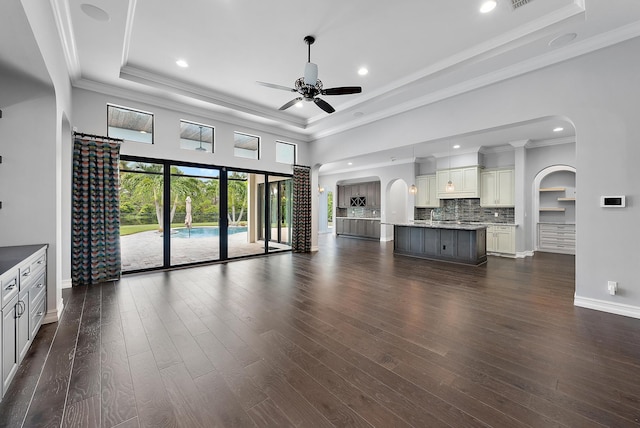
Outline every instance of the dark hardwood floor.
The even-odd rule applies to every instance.
[[[529,427],[623,427],[640,425],[640,320],[574,307],[574,256],[539,253],[528,259],[490,258],[486,266],[472,267],[393,256],[391,244],[322,235],[320,252],[309,254],[283,254],[191,269],[124,277],[119,283],[64,290],[65,311],[59,323],[43,326],[0,408],[0,427],[331,427]]]

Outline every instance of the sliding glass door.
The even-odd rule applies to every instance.
[[[120,175],[121,243],[123,272],[133,272],[188,265],[262,254],[290,249],[291,236],[292,177],[271,175],[267,173],[235,170],[218,167],[122,156]]]

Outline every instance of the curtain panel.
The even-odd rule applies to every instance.
[[[87,139],[75,138],[73,153],[72,202],[72,286],[94,284],[120,278],[121,271],[119,197],[119,159],[120,143],[96,139]]]
[[[311,181],[310,168],[305,166],[294,165],[293,170],[293,207],[292,226],[293,230],[292,237],[292,248],[293,252],[311,252]]]

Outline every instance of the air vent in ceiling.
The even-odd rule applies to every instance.
[[[532,1],[533,0],[511,0],[513,8],[514,9],[516,9],[523,6]]]

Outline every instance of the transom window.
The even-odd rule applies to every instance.
[[[108,136],[114,138],[119,138],[128,141],[147,143],[152,144],[153,140],[154,117],[152,113],[145,112],[109,104],[107,106],[107,114]]]
[[[245,134],[238,132],[234,132],[234,156],[239,157],[258,160],[260,157],[259,149],[260,147],[260,137]]]
[[[180,146],[182,149],[213,153],[214,149],[214,127],[187,121],[181,120],[180,123]]]
[[[294,144],[281,141],[276,141],[276,162],[288,164],[292,164],[292,165],[296,163],[296,145]]]

